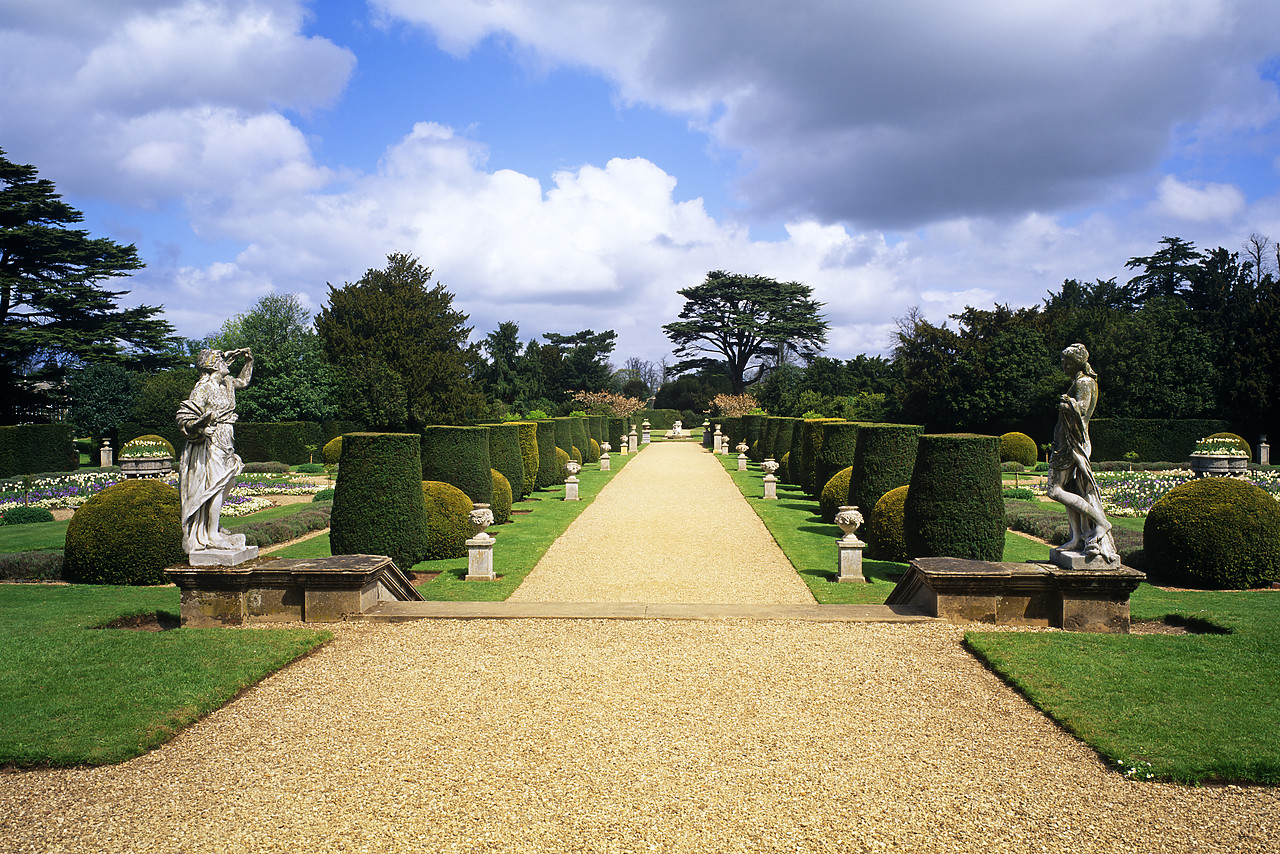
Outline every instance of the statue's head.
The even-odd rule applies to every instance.
[[[209,373],[216,372],[223,363],[223,355],[221,351],[214,349],[202,349],[197,358],[197,366],[202,372]]]
[[[1081,371],[1090,376],[1096,378],[1096,374],[1089,364],[1089,354],[1085,346],[1079,342],[1069,346],[1062,351],[1063,366],[1068,372]]]

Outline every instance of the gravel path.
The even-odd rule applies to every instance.
[[[751,851],[1264,852],[1280,847],[1280,802],[1274,789],[1192,788],[1135,783],[1105,769],[1088,749],[1053,726],[959,648],[959,628],[943,624],[920,625],[550,620],[345,624],[327,648],[267,680],[157,751],[116,767],[30,772],[0,776],[0,849],[9,852],[225,851],[694,852]]]
[[[810,592],[725,471],[719,459],[692,442],[662,442],[649,445],[625,465],[546,554],[508,601],[743,603],[751,604],[814,603]]]

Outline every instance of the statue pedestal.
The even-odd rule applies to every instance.
[[[492,581],[497,578],[493,568],[493,549],[496,539],[482,534],[477,537],[465,541],[468,551],[468,570],[464,580],[483,580]]]
[[[1088,557],[1083,552],[1075,550],[1067,550],[1060,547],[1053,547],[1050,551],[1050,562],[1059,568],[1070,571],[1103,571],[1120,569],[1122,565],[1118,557],[1110,560],[1102,556]]]
[[[838,561],[837,582],[846,582],[863,583],[868,582],[863,573],[863,550],[867,544],[854,537],[846,537],[837,541]]]
[[[912,559],[910,568],[886,600],[886,605],[910,605],[922,608],[927,614],[957,622],[974,622],[1001,625],[1050,626],[1072,631],[1129,633],[1129,596],[1146,577],[1142,572],[1123,566],[1106,570],[1070,570],[1044,563],[987,562],[954,558],[937,557]]]
[[[190,566],[235,566],[258,557],[259,551],[258,546],[243,546],[238,548],[226,549],[209,549],[194,551],[188,555]]]

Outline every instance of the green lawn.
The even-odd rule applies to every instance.
[[[308,629],[188,629],[154,632],[93,628],[121,616],[162,611],[177,619],[178,591],[172,587],[139,588],[78,585],[0,585],[0,721],[0,766],[104,764],[127,760],[171,739],[181,729],[228,702],[241,691],[328,640],[330,633]]]
[[[467,558],[421,562],[411,569],[415,572],[440,572],[436,578],[417,587],[425,599],[435,601],[499,601],[507,599],[537,563],[550,546],[608,482],[634,455],[623,455],[611,454],[611,472],[600,472],[595,464],[584,468],[578,476],[580,502],[563,502],[564,486],[559,486],[535,492],[533,499],[513,504],[513,511],[529,510],[529,513],[514,512],[511,523],[488,529],[496,538],[493,557],[497,580],[492,582],[465,581]],[[308,558],[328,556],[330,552],[329,535],[326,534],[287,546],[273,554],[286,558]]]

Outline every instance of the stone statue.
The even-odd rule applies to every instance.
[[[1106,516],[1098,487],[1091,469],[1091,445],[1089,423],[1098,401],[1097,375],[1090,365],[1088,350],[1078,342],[1062,351],[1062,368],[1071,379],[1070,391],[1059,398],[1057,423],[1054,433],[1048,491],[1048,497],[1065,505],[1071,528],[1071,540],[1051,552],[1054,563],[1065,568],[1083,568],[1087,565],[1119,566],[1119,559],[1111,535],[1111,525]]]
[[[202,374],[188,397],[178,408],[177,421],[187,440],[181,456],[179,472],[184,551],[190,555],[192,563],[216,564],[237,563],[256,556],[257,547],[246,547],[244,535],[231,535],[220,526],[221,509],[244,465],[233,447],[233,425],[235,421],[235,392],[250,383],[254,355],[246,348],[228,351],[201,350],[197,364]],[[231,377],[230,363],[241,356],[245,360],[238,376]],[[205,555],[204,559],[196,560],[199,553],[232,551],[232,555]]]

